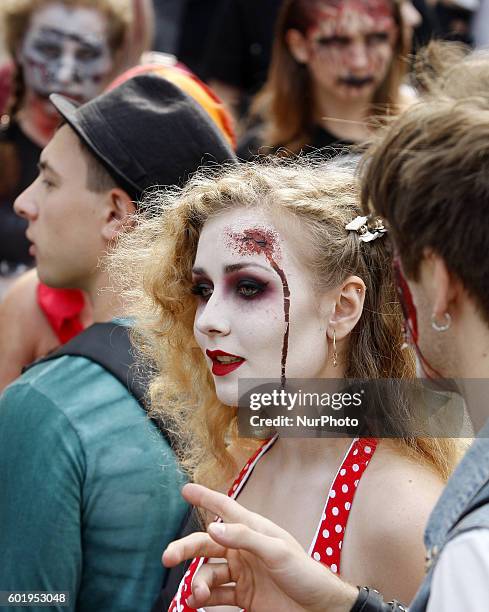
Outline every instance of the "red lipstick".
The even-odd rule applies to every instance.
[[[212,373],[217,376],[225,376],[236,369],[246,361],[244,358],[218,350],[212,351],[207,349],[206,354],[212,361]],[[222,357],[222,360],[218,359]]]

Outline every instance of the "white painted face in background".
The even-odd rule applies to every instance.
[[[108,41],[108,27],[107,18],[101,13],[94,9],[83,7],[67,7],[56,1],[33,13],[29,29],[19,52],[19,60],[23,68],[26,87],[42,98],[46,98],[52,93],[59,93],[77,101],[83,103],[97,96],[106,87],[113,65],[113,60]]]
[[[334,296],[329,304],[328,295],[318,295],[306,267],[299,262],[294,249],[298,237],[280,234],[272,220],[261,211],[239,208],[212,218],[205,223],[200,237],[193,270],[193,292],[198,300],[194,324],[194,336],[204,355],[214,378],[217,397],[226,405],[237,406],[238,378],[319,378],[324,376],[328,358],[327,327],[334,305]]]
[[[361,99],[370,100],[386,76],[394,55],[394,47],[398,32],[393,15],[393,9],[390,0],[329,0],[318,4],[314,26],[310,28],[306,35],[309,48],[308,68],[313,79],[322,89],[331,93],[335,98],[344,100]]]

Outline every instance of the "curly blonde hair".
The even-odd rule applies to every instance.
[[[229,444],[248,452],[257,447],[257,441],[237,437],[237,410],[221,403],[216,395],[214,384],[205,359],[193,336],[196,301],[191,292],[191,272],[202,228],[207,220],[222,212],[240,207],[265,210],[277,220],[277,227],[294,220],[307,244],[301,259],[311,272],[318,289],[336,287],[349,275],[356,274],[365,281],[366,293],[362,317],[350,336],[345,365],[345,378],[415,378],[415,367],[412,352],[402,350],[402,318],[391,277],[387,241],[383,239],[367,244],[360,242],[357,233],[345,232],[345,224],[358,215],[358,187],[351,171],[335,164],[318,167],[317,162],[303,160],[292,163],[273,161],[228,167],[217,172],[201,171],[183,189],[155,192],[148,198],[149,212],[136,228],[122,237],[109,263],[111,273],[125,291],[131,313],[136,319],[134,341],[155,368],[150,388],[152,414],[163,421],[173,436],[180,459],[193,480],[215,487],[222,487],[236,472],[237,466],[229,450]],[[458,459],[457,442],[448,439],[409,438],[398,441],[406,453],[433,466],[445,479]]]

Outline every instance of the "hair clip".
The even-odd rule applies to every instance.
[[[383,219],[380,217],[362,216],[358,216],[344,227],[346,231],[355,231],[358,235],[360,240],[364,242],[370,242],[382,236],[387,230],[384,225]]]

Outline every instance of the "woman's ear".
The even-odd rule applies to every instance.
[[[361,278],[357,276],[349,276],[337,290],[333,312],[330,319],[328,329],[328,337],[332,338],[334,329],[337,341],[345,338],[354,328],[362,315],[366,289],[365,284]]]
[[[302,64],[306,64],[309,59],[309,54],[307,45],[307,41],[303,35],[299,30],[293,29],[289,29],[285,35],[285,40],[287,44],[289,50],[291,54],[298,63]]]
[[[109,242],[117,238],[118,235],[129,227],[133,226],[135,221],[134,216],[136,210],[136,206],[130,197],[123,189],[117,188],[113,188],[107,194],[106,204],[104,216],[104,224],[102,232],[104,238]]]

